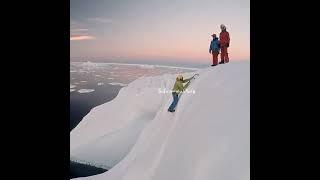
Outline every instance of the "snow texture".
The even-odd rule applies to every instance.
[[[175,112],[170,114],[167,110],[172,100],[172,95],[168,93],[159,93],[157,89],[171,89],[175,81],[175,75],[166,74],[161,76],[139,78],[120,90],[119,94],[114,100],[93,108],[70,134],[70,151],[71,159],[83,162],[87,162],[102,167],[109,167],[107,172],[94,176],[78,178],[84,180],[210,180],[214,179],[225,180],[250,180],[250,62],[232,62],[230,63],[198,70],[199,77],[190,84],[189,88],[197,93],[186,93],[181,96]],[[183,73],[186,79],[194,73]]]

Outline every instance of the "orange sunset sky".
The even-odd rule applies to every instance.
[[[163,0],[159,1],[153,0],[138,0],[134,1],[128,0],[70,0],[70,57],[71,61],[84,60],[111,60],[115,62],[119,60],[133,61],[142,60],[151,62],[162,61],[202,63],[207,63],[211,61],[211,56],[208,51],[212,33],[220,34],[220,24],[225,24],[230,35],[231,40],[229,50],[230,61],[250,60],[250,0],[244,0]]]

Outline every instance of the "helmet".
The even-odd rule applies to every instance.
[[[182,75],[178,75],[176,79],[179,80],[183,80],[183,76]]]
[[[216,34],[213,34],[210,36],[215,37],[216,37]]]
[[[223,31],[224,30],[226,29],[226,26],[223,24],[221,24],[220,27]]]

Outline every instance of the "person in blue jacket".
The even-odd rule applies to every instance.
[[[213,39],[210,44],[209,51],[210,54],[212,54],[212,65],[210,66],[214,66],[218,65],[218,57],[220,49],[220,42],[216,36],[216,34],[213,34],[211,35]]]

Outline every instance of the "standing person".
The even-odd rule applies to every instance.
[[[220,43],[217,37],[216,38],[216,34],[213,34],[211,35],[213,39],[210,44],[209,51],[210,54],[212,54],[212,65],[210,66],[214,66],[218,65],[218,56],[220,49]]]
[[[183,80],[183,76],[182,75],[178,75],[176,78],[176,81],[172,90],[173,101],[168,109],[169,112],[174,112],[179,99],[179,93],[180,93],[186,89],[186,86],[183,86],[183,83],[189,82],[193,77],[192,77],[188,79]]]
[[[222,24],[221,23],[220,29],[221,27],[220,38],[221,55],[221,62],[218,63],[221,64],[228,63],[229,61],[228,53],[228,49],[230,41],[230,37],[228,32],[226,30],[226,26]]]

